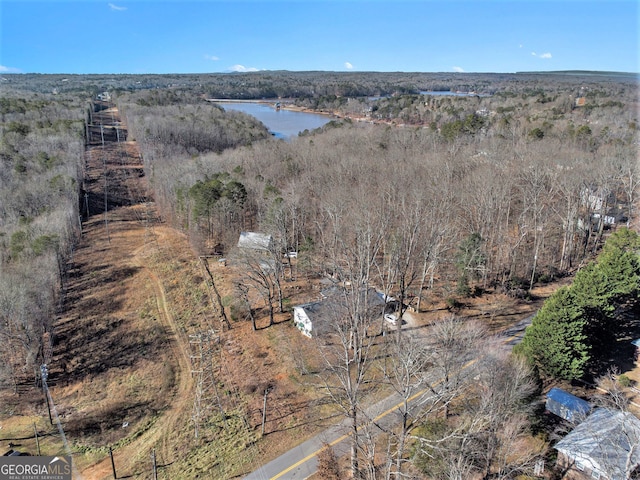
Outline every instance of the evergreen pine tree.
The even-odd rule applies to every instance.
[[[579,378],[583,376],[590,359],[590,348],[586,331],[587,322],[584,318],[583,312],[576,304],[574,296],[569,288],[563,287],[557,291],[545,302],[543,306],[533,319],[532,323],[527,329],[522,343],[517,346],[515,351],[524,355],[543,372],[551,376],[569,380]]]

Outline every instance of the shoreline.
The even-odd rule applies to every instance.
[[[293,99],[225,99],[205,98],[205,102],[225,104],[226,103],[236,103],[259,104],[273,106],[278,103],[282,104],[280,109],[294,112],[305,113],[320,115],[338,119],[345,119],[354,122],[387,125],[402,127],[406,126],[405,124],[387,120],[372,119],[368,117],[353,116],[341,114],[335,112],[319,111],[293,104]],[[412,126],[425,128],[428,125],[412,125]]]
[[[273,106],[278,103],[282,104],[280,109],[284,110],[330,116],[337,118],[348,118],[339,115],[333,112],[318,111],[304,107],[301,107],[293,104],[293,100],[289,99],[288,100],[276,99],[227,99],[205,98],[205,102],[225,104],[226,103],[237,103],[258,104],[269,105]]]

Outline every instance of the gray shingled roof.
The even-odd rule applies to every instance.
[[[555,446],[558,451],[613,480],[627,480],[627,474],[640,464],[640,420],[629,412],[598,408],[585,420]]]
[[[303,309],[313,324],[313,328],[316,336],[327,332],[328,326],[337,322],[349,316],[349,310],[347,298],[353,293],[347,291],[342,287],[336,287],[323,291],[323,300],[312,302],[294,307]],[[363,289],[358,292],[363,302],[366,297],[367,306],[362,310],[374,316],[378,315],[382,315],[385,303],[382,296],[374,288]]]

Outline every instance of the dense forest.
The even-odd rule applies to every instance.
[[[296,274],[309,279],[328,278],[340,285],[372,285],[398,300],[401,309],[423,310],[430,299],[443,299],[453,312],[464,299],[495,291],[526,300],[535,286],[575,275],[576,287],[561,290],[540,313],[521,349],[530,366],[517,357],[489,355],[462,376],[462,365],[486,346],[486,330],[452,317],[440,326],[426,349],[407,338],[381,346],[370,332],[378,326],[356,294],[347,302],[345,318],[336,321],[335,343],[320,348],[325,386],[354,427],[351,473],[364,472],[361,401],[380,347],[390,363],[384,374],[391,386],[407,398],[416,390],[400,377],[405,360],[449,379],[432,387],[430,407],[394,432],[385,475],[403,475],[409,455],[414,468],[431,478],[444,478],[456,466],[459,476],[478,474],[484,478],[507,478],[530,471],[544,449],[528,436],[528,401],[537,387],[531,364],[541,376],[573,379],[603,373],[594,339],[607,330],[617,313],[637,310],[637,238],[627,233],[637,225],[640,132],[637,76],[583,72],[492,74],[260,72],[247,74],[203,75],[2,75],[0,131],[0,388],[16,392],[38,383],[39,365],[50,360],[54,318],[64,295],[66,264],[81,233],[86,134],[97,94],[108,92],[142,153],[144,167],[163,220],[185,232],[197,254],[225,253],[248,271],[246,283],[237,286],[235,307],[259,298],[267,304],[272,323],[275,310],[283,311],[283,253],[296,252]],[[326,126],[288,141],[276,139],[257,120],[205,99],[283,99],[286,105],[335,115]],[[580,329],[574,358],[543,358],[538,344],[549,332],[546,322],[564,315]],[[267,233],[272,239],[270,269],[236,249],[240,232]],[[592,287],[611,272],[631,272],[631,281],[613,284],[610,297]],[[506,459],[512,442],[527,443],[530,456]],[[476,401],[462,405],[462,391],[473,391]],[[355,385],[340,376],[346,370],[357,376]],[[459,426],[446,422],[455,407]],[[498,371],[511,373],[503,383],[496,381]],[[461,95],[430,95],[434,92],[465,92]],[[378,474],[372,455],[370,479]],[[341,384],[351,384],[346,391],[331,390]]]
[[[507,89],[487,97],[436,97],[425,95],[400,95],[375,100],[353,99],[363,105],[365,123],[346,119],[330,122],[321,133],[300,137],[290,142],[251,142],[250,146],[223,152],[215,145],[203,148],[201,135],[190,141],[186,124],[195,116],[212,115],[218,108],[174,93],[152,92],[145,97],[122,95],[118,101],[134,136],[140,143],[165,216],[189,231],[196,244],[234,244],[240,230],[258,230],[274,235],[282,249],[308,250],[308,259],[338,272],[340,260],[332,250],[337,235],[355,235],[352,228],[366,220],[382,232],[381,244],[389,251],[411,231],[419,238],[409,256],[418,281],[410,293],[418,298],[436,277],[457,282],[457,289],[499,287],[523,295],[536,282],[567,274],[599,249],[604,231],[630,219],[637,192],[637,127],[634,106],[637,101],[633,84],[615,83],[588,87],[577,81],[564,93],[552,82],[548,92],[541,83],[518,92]],[[244,190],[238,199],[222,195],[218,201],[203,205],[208,179],[221,174]],[[586,99],[585,106],[575,107],[580,91]],[[178,146],[166,151],[165,142]]]
[[[0,385],[16,388],[18,380],[26,378],[37,379],[36,368],[50,353],[52,326],[65,274],[65,264],[79,233],[79,197],[83,174],[85,118],[88,106],[87,100],[73,96],[56,97],[25,92],[15,92],[5,89],[0,100],[1,126],[0,147],[0,309]]]

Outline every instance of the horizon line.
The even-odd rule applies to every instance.
[[[348,70],[289,70],[285,69],[271,70],[265,69],[261,70],[243,72],[235,71],[213,72],[190,72],[140,73],[122,72],[118,73],[108,72],[79,73],[61,72],[51,72],[47,73],[37,72],[0,72],[0,76],[11,75],[65,75],[70,76],[125,75],[137,76],[160,75],[253,75],[263,73],[325,73],[348,74],[364,74],[377,73],[382,74],[387,73],[394,74],[443,74],[456,75],[509,74],[574,74],[578,73],[589,74],[602,74],[631,75],[640,76],[640,72],[626,71],[602,70],[575,69],[557,70],[504,71],[493,71],[489,72],[473,71],[466,72],[452,71],[421,71],[417,70],[413,71],[406,70],[364,70],[360,71]]]

